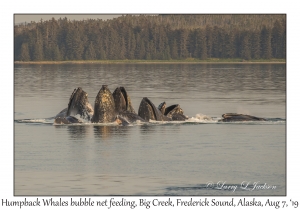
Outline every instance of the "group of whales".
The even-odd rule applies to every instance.
[[[80,87],[76,88],[71,95],[68,105],[69,106],[55,116],[54,124],[65,124],[82,123],[82,120],[94,123],[110,123],[115,122],[119,124],[126,125],[137,121],[144,122],[149,122],[150,120],[159,121],[184,121],[189,118],[183,114],[183,111],[178,104],[167,107],[165,102],[163,102],[157,107],[146,97],[142,98],[137,115],[132,105],[130,98],[124,87],[117,87],[112,94],[106,85],[102,85],[102,86],[96,97],[95,101],[94,110],[88,100],[88,94]],[[219,120],[224,122],[239,121],[263,121],[266,119],[247,115],[231,113],[222,114],[223,119]]]

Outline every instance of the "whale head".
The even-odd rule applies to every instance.
[[[96,123],[107,123],[114,122],[116,117],[115,104],[114,99],[110,91],[107,86],[108,85],[103,85],[101,89],[99,91],[96,97],[95,101],[94,110],[94,114],[91,120],[91,122]]]
[[[74,90],[69,100],[69,103],[67,109],[66,116],[73,116],[80,115],[81,118],[90,120],[90,116],[94,115],[93,114],[93,109],[88,100],[88,94],[80,87],[79,87],[75,89]]]
[[[127,111],[128,112],[135,113],[135,110],[133,109],[131,101],[129,96],[127,92],[124,87],[117,87],[113,93],[112,95],[113,95],[114,100],[115,104],[116,112],[120,113],[121,112]]]
[[[139,108],[138,114],[140,117],[146,121],[152,120],[161,121],[170,121],[170,119],[162,114],[160,110],[158,110],[152,102],[146,97],[144,97],[141,102]]]

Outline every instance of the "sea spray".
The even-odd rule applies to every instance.
[[[200,119],[198,120],[212,121],[212,118],[209,116],[199,113],[200,114],[196,114],[195,118]]]

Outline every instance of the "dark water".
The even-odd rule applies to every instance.
[[[256,64],[250,65],[246,64],[172,65],[137,64],[119,65],[16,65],[14,73],[15,124],[14,161],[14,195],[232,195],[286,195],[286,65]],[[142,97],[148,97],[156,105],[165,100],[168,106],[178,102],[190,119],[184,123],[159,123],[135,124],[130,126],[100,125],[87,124],[81,125],[59,126],[52,125],[54,119],[46,119],[54,116],[67,106],[69,98],[74,88],[81,87],[87,92],[92,106],[99,90],[103,84],[108,84],[111,92],[118,86],[124,86],[129,94],[136,112]],[[229,112],[249,114],[270,119],[266,122],[218,123],[221,115]]]

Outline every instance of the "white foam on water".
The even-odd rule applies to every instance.
[[[143,122],[139,120],[138,120],[132,124],[141,125],[142,125],[146,123],[147,122]]]
[[[218,122],[219,119],[210,117],[210,116],[200,113],[199,113],[195,115],[195,117],[188,118],[186,121],[186,122],[203,123],[214,123]]]
[[[169,122],[167,121],[161,121],[151,120],[150,118],[149,123],[154,124],[165,124]]]
[[[46,124],[50,124],[54,122],[54,121],[53,119],[43,118],[41,119],[24,119],[16,120],[17,122],[22,123],[37,123]]]
[[[81,118],[81,117],[78,113],[77,115],[73,116],[81,122],[84,123],[89,123],[89,121],[83,118]]]
[[[85,124],[92,125],[107,126],[116,126],[120,125],[116,122],[108,123],[94,123],[90,122]]]
[[[213,118],[209,116],[204,114],[198,113],[193,117],[186,119],[188,120],[182,121],[161,121],[149,120],[149,123],[152,124],[176,124],[193,123],[197,123],[201,124],[206,123],[217,123],[220,118]]]
[[[23,119],[25,120],[20,120],[17,122],[30,122],[28,123],[33,122],[39,122],[43,123],[41,122],[46,122],[45,119]]]
[[[133,123],[130,123],[126,126],[137,126],[147,124],[157,125],[174,124],[183,124],[187,123],[200,124],[207,124],[205,123],[215,124],[219,123],[226,124],[248,124],[256,125],[285,124],[286,120],[285,119],[277,118],[270,118],[266,120],[268,121],[247,121],[225,122],[219,122],[219,120],[223,118],[213,117],[211,117],[207,115],[200,113],[199,113],[192,117],[191,117],[184,121],[161,121],[149,120],[149,122],[143,122],[139,120]],[[44,124],[63,125],[65,126],[66,124],[58,124],[54,123],[54,118],[42,118],[40,119],[23,119],[15,120],[16,122],[21,123],[27,123]],[[86,126],[84,125],[106,126],[121,126],[123,125],[119,125],[117,122],[105,123],[93,123],[87,120],[80,117],[80,115],[76,115],[75,117],[80,121],[83,123],[79,123],[67,124],[69,126],[72,125],[79,125]]]

